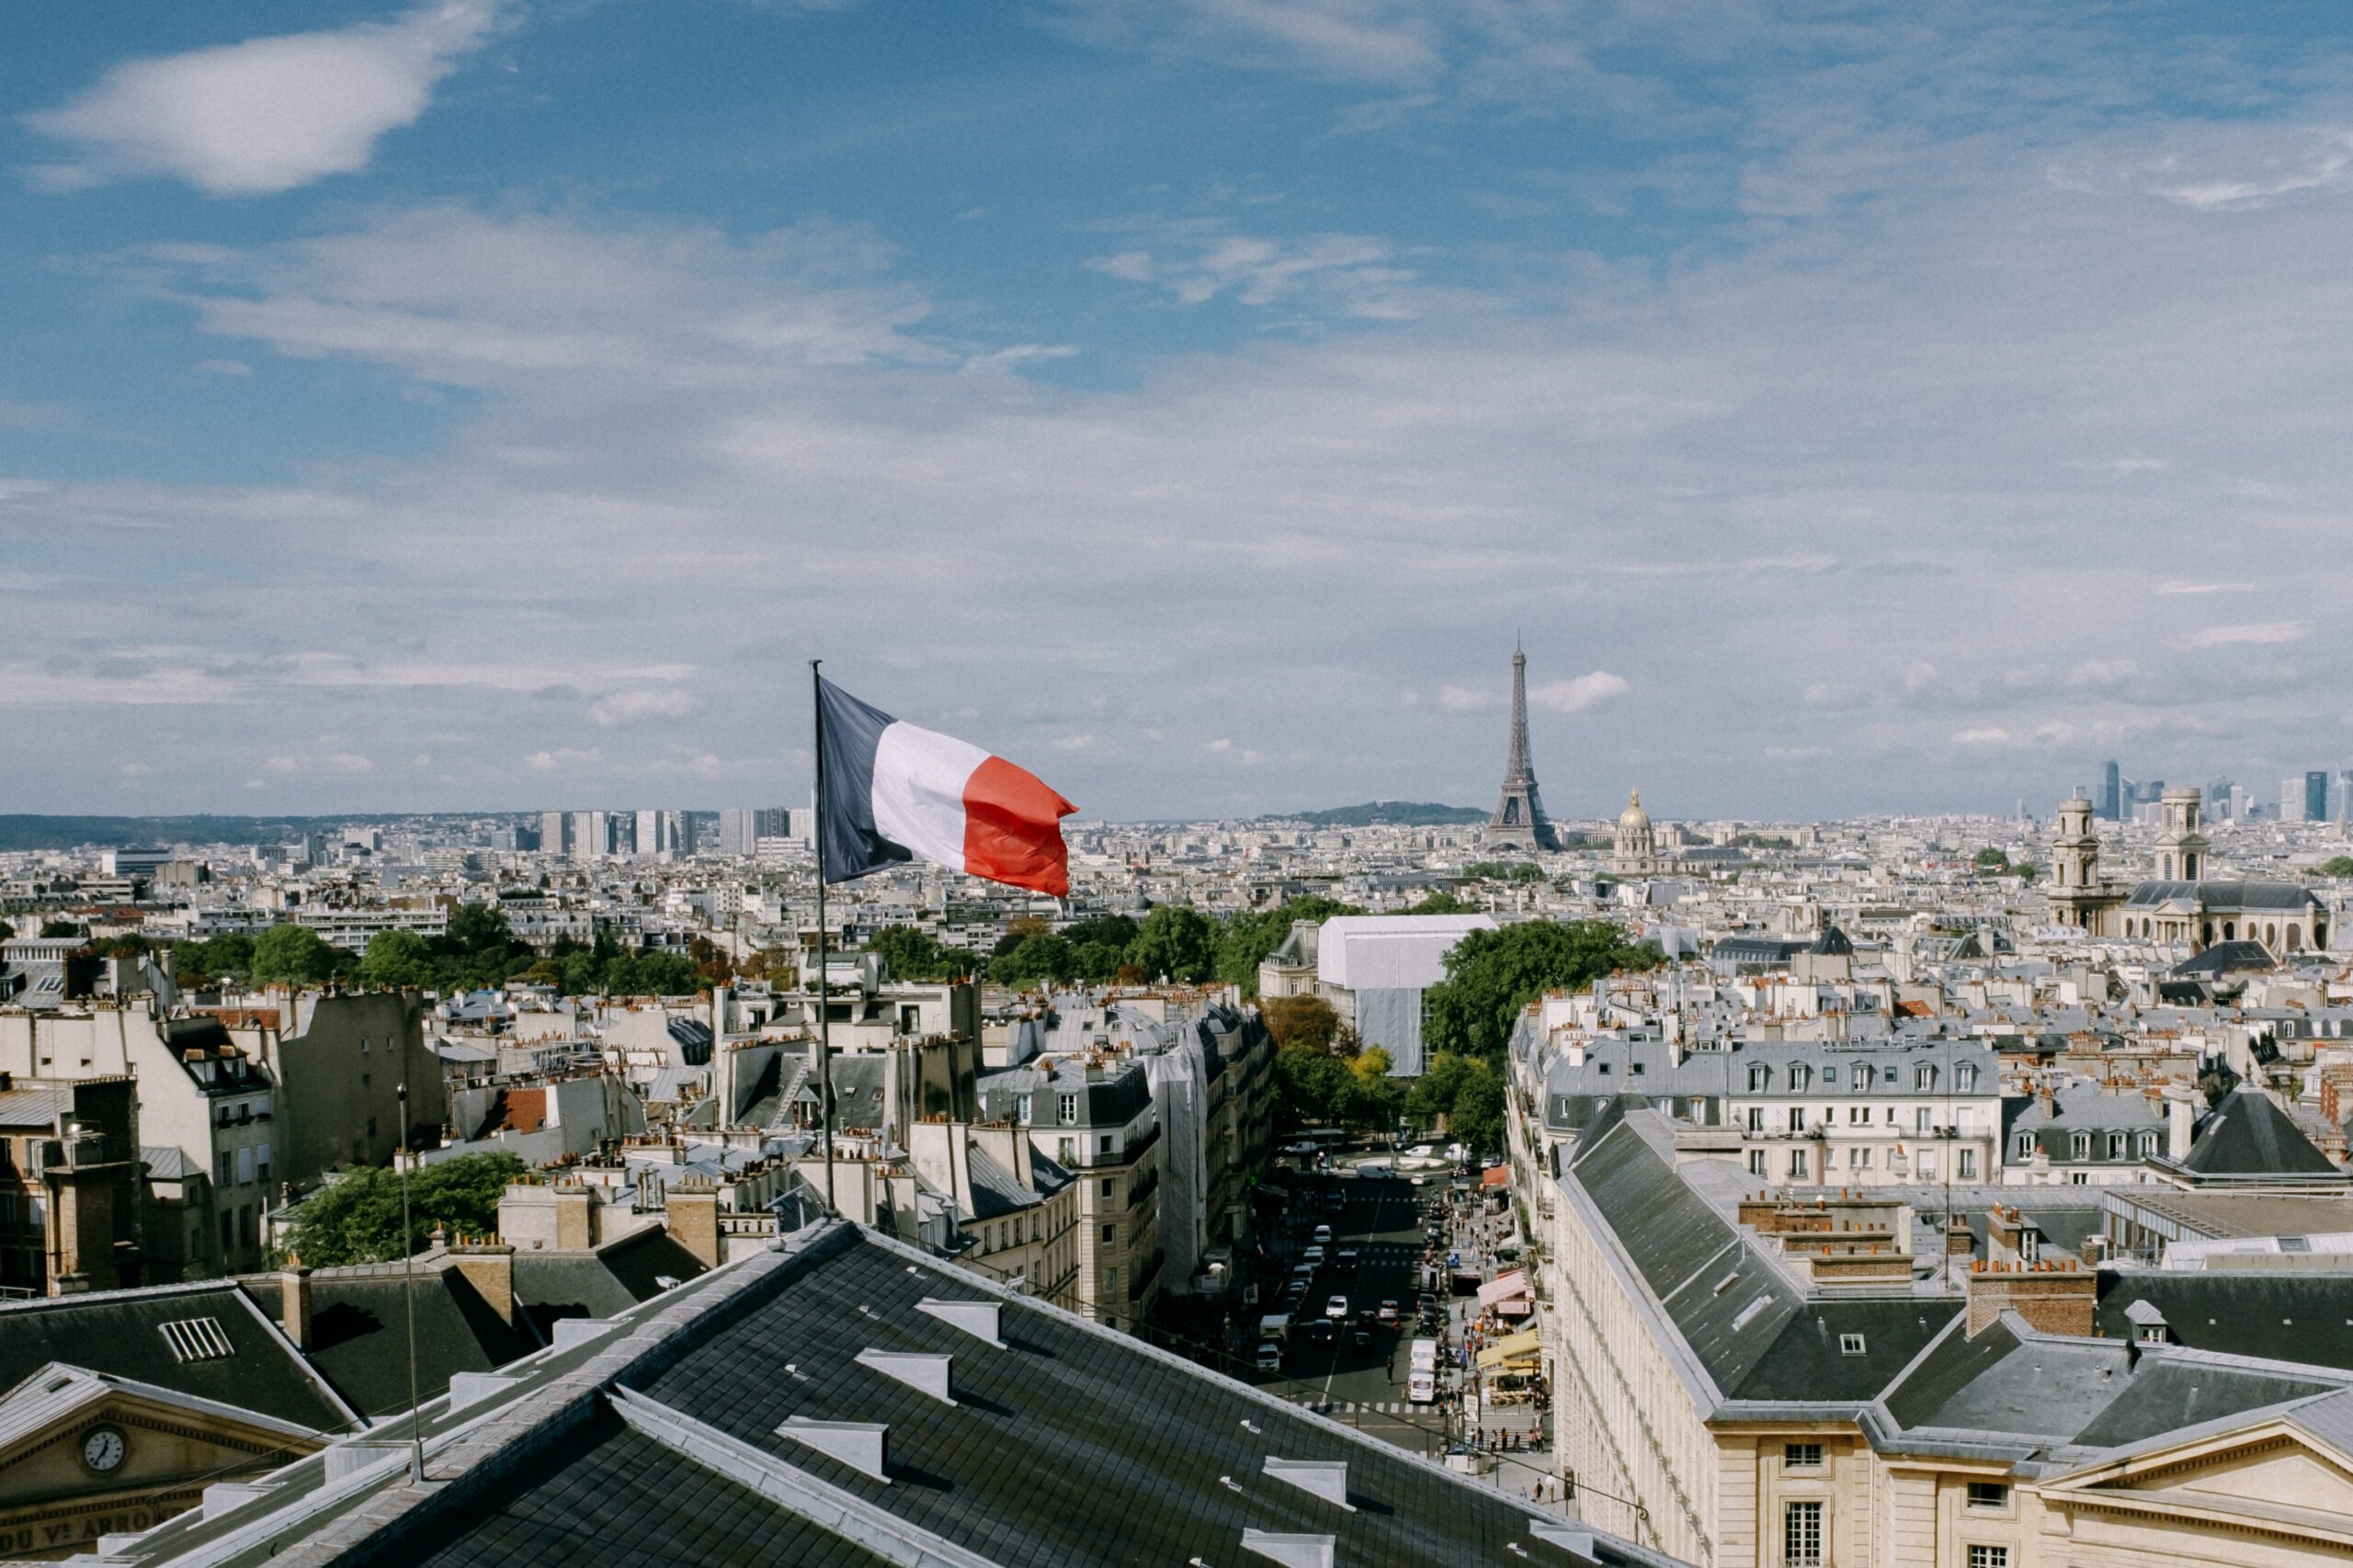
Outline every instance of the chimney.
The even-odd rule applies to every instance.
[[[483,1301],[509,1327],[514,1324],[516,1304],[514,1291],[514,1246],[491,1239],[460,1242],[449,1250],[452,1265]]]
[[[2169,1085],[2166,1092],[2167,1131],[2167,1158],[2177,1164],[2186,1160],[2190,1153],[2196,1118],[2195,1089],[2185,1085]]]
[[[1996,1321],[2004,1310],[2015,1310],[2036,1330],[2049,1335],[2087,1336],[2093,1334],[2097,1278],[2095,1271],[2078,1266],[2072,1258],[2062,1256],[2032,1265],[2005,1265],[1980,1260],[1973,1264],[1967,1278],[1967,1335],[1973,1338]]]
[[[718,1217],[718,1195],[714,1186],[705,1182],[683,1181],[670,1187],[665,1198],[665,1225],[672,1238],[707,1267],[717,1267],[722,1260]]]
[[[286,1335],[298,1349],[307,1351],[312,1347],[312,1325],[313,1300],[311,1279],[313,1271],[301,1263],[298,1254],[290,1251],[280,1272],[281,1325]]]
[[[595,1198],[585,1182],[557,1182],[554,1188],[554,1247],[560,1251],[591,1251],[596,1244]]]

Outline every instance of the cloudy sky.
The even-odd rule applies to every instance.
[[[767,803],[806,797],[809,656],[864,699],[1028,764],[1097,817],[1209,815],[1391,797],[1492,802],[1514,632],[1529,648],[1537,768],[1557,815],[1611,811],[1632,782],[1662,815],[1831,815],[1873,810],[2041,808],[2113,754],[2133,776],[2257,783],[2352,760],[2353,36],[2339,7],[2298,3],[1888,6],[1788,0],[433,0],[414,10],[322,0],[173,6],[87,0],[20,12],[0,74],[0,811],[255,812]]]

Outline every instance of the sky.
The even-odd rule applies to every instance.
[[[1662,818],[2047,808],[2113,756],[2131,777],[2250,784],[2353,762],[2353,28],[2336,6],[1729,0],[427,0],[423,6],[87,0],[13,16],[0,83],[0,812],[301,812],[776,804],[808,798],[809,658],[865,700],[1024,764],[1097,819],[1215,817],[1392,797],[1491,805],[1505,765],[1510,650],[1528,649],[1534,765],[1555,816],[1613,814],[1631,785]]]

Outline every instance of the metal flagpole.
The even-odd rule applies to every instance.
[[[835,1101],[830,1074],[830,1037],[826,974],[825,771],[823,732],[821,659],[810,660],[813,686],[813,734],[814,741],[814,842],[817,884],[817,995],[819,1017],[819,1070],[823,1139],[825,1168],[825,1197],[828,1209],[835,1211],[834,1128]]]
[[[409,1155],[408,1088],[404,1073],[397,1092],[401,1129],[401,1186],[403,1214],[402,1240],[404,1250],[404,1295],[406,1316],[409,1391],[411,1406],[410,1485],[421,1487],[425,1482],[421,1441],[421,1409],[418,1393],[413,1235],[409,1195]]]

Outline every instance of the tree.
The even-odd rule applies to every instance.
[[[633,995],[678,995],[694,994],[699,987],[694,965],[687,956],[666,951],[641,951],[622,954],[609,960],[604,970],[602,990],[608,994]]]
[[[1480,905],[1473,902],[1465,900],[1449,891],[1439,890],[1432,892],[1415,904],[1399,912],[1410,915],[1439,915],[1480,913]]]
[[[732,957],[725,949],[700,934],[690,936],[687,956],[695,970],[698,980],[707,985],[721,986],[729,984],[734,976],[735,967]]]
[[[1450,1134],[1475,1153],[1500,1151],[1504,1143],[1503,1113],[1506,1095],[1499,1075],[1491,1069],[1472,1074],[1465,1080],[1447,1119]]]
[[[460,903],[451,913],[447,923],[446,940],[452,951],[470,954],[494,949],[504,952],[515,940],[505,911],[492,904]]]
[[[1977,851],[1972,863],[1979,869],[1998,874],[2008,870],[2010,864],[2006,853],[1997,847],[1988,846]]]
[[[363,985],[392,988],[426,985],[432,978],[433,956],[426,939],[413,931],[392,928],[377,933],[369,941],[358,966],[358,978]]]
[[[1040,932],[1027,937],[1008,952],[990,961],[989,977],[999,983],[1025,989],[1068,983],[1075,975],[1075,957],[1064,937],[1051,932]]]
[[[204,988],[229,977],[241,976],[251,971],[255,943],[251,936],[227,932],[206,940],[178,943],[174,949],[175,978],[185,987]]]
[[[1297,1049],[1329,1054],[1335,1051],[1343,1029],[1336,1011],[1326,1002],[1312,994],[1273,998],[1261,1004],[1261,1016],[1279,1049]]]
[[[1235,914],[1219,928],[1214,974],[1219,981],[1242,987],[1246,994],[1256,994],[1258,967],[1286,940],[1295,921],[1321,922],[1338,915],[1364,914],[1359,907],[1321,896],[1312,895],[1291,900],[1270,910]]]
[[[85,926],[75,922],[66,919],[52,918],[44,921],[39,929],[39,937],[44,939],[65,938],[79,938],[86,934]]]
[[[283,923],[272,926],[253,942],[248,978],[256,985],[280,984],[293,986],[320,983],[333,977],[348,959],[307,927]]]
[[[1617,971],[1650,969],[1664,960],[1655,946],[1630,943],[1620,926],[1604,920],[1565,922],[1531,921],[1465,935],[1444,959],[1447,979],[1426,994],[1428,1012],[1427,1042],[1432,1049],[1500,1061],[1518,1014],[1532,1000],[1551,990],[1581,990],[1597,978]]]
[[[486,1235],[497,1230],[497,1205],[508,1184],[527,1176],[529,1167],[514,1154],[500,1153],[460,1156],[416,1169],[409,1177],[410,1224],[404,1237],[400,1176],[394,1170],[374,1167],[353,1170],[300,1205],[289,1243],[306,1266],[322,1268],[395,1260],[424,1248],[437,1225],[454,1235]]]
[[[2316,868],[2319,875],[2332,879],[2343,879],[2353,878],[2353,857],[2339,855],[2330,858]]]
[[[1046,934],[1050,928],[1048,922],[1040,916],[1024,915],[1007,920],[1006,930],[993,949],[991,958],[1002,957],[1009,953],[1029,937]]]
[[[1153,908],[1146,915],[1126,952],[1125,959],[1152,977],[1165,977],[1186,983],[1197,983],[1209,978],[1216,960],[1216,929],[1208,919],[1188,906],[1168,904]]]
[[[1337,1057],[1304,1050],[1278,1051],[1272,1067],[1275,1119],[1279,1127],[1288,1130],[1340,1123],[1341,1112],[1355,1080],[1346,1062]]]

